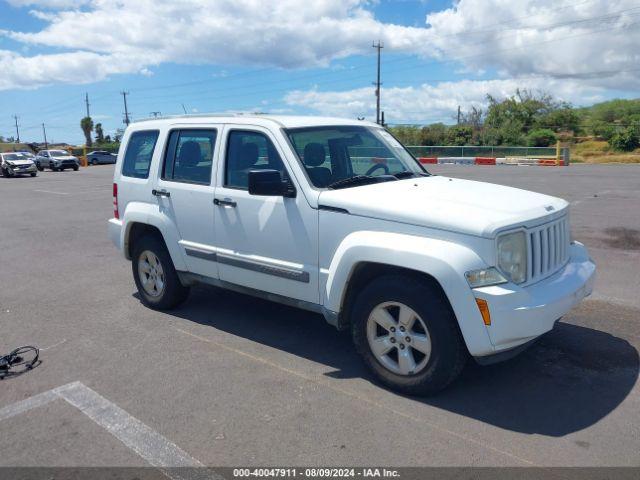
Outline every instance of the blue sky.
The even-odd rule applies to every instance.
[[[149,117],[153,111],[168,114],[189,113],[241,111],[374,117],[375,52],[370,43],[380,38],[384,41],[382,106],[390,123],[451,123],[458,104],[465,108],[486,105],[486,95],[503,96],[514,94],[516,88],[544,90],[580,106],[615,97],[637,98],[640,6],[631,1],[575,0],[508,1],[504,0],[419,1],[287,0],[265,9],[257,0],[185,1],[178,9],[173,2],[142,0],[113,2],[82,0],[0,0],[0,113],[0,136],[14,136],[12,114],[18,114],[22,140],[41,141],[41,122],[46,123],[49,140],[81,143],[79,120],[85,114],[84,95],[88,93],[94,122],[101,122],[109,135],[122,125],[122,90],[126,90],[132,119]]]

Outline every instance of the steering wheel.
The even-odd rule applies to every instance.
[[[390,171],[387,165],[383,163],[379,163],[374,165],[368,169],[365,175],[370,175],[375,171],[378,169],[384,169],[384,171],[385,175],[389,175]]]

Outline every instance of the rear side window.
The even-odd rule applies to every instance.
[[[210,185],[213,160],[213,155],[217,134],[216,130],[197,130],[173,130],[170,135],[163,168],[162,179],[172,181],[206,185]]]
[[[137,178],[148,178],[151,161],[159,133],[158,131],[139,131],[131,134],[127,147],[122,168],[122,175]]]

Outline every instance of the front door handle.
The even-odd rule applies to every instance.
[[[153,189],[152,192],[153,195],[159,197],[170,197],[170,192],[165,190],[159,190]]]
[[[218,206],[229,207],[235,208],[238,204],[236,202],[228,199],[225,199],[221,200],[217,198],[215,198],[213,202],[214,202],[214,204]]]

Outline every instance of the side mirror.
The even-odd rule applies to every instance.
[[[248,190],[250,195],[272,196],[295,197],[296,193],[295,189],[291,183],[282,180],[280,171],[269,169],[263,170],[253,170],[249,171],[248,180]]]

